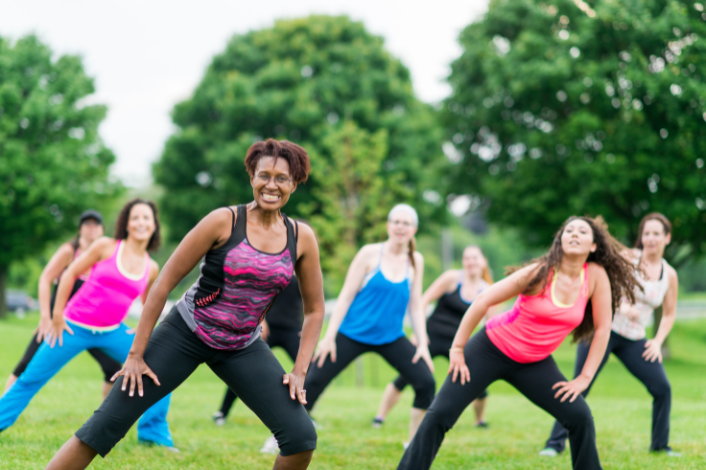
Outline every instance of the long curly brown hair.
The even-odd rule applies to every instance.
[[[607,225],[601,216],[594,218],[578,216],[571,216],[566,220],[557,233],[550,249],[546,254],[524,265],[538,263],[538,268],[523,293],[527,294],[541,285],[541,294],[545,291],[550,272],[554,272],[558,269],[564,254],[562,247],[561,238],[566,226],[571,222],[578,219],[586,222],[592,230],[596,250],[588,255],[587,262],[593,262],[603,267],[608,275],[611,287],[612,309],[615,313],[623,297],[630,303],[635,303],[635,289],[642,289],[635,275],[635,266],[621,254],[628,249],[609,234]],[[586,341],[592,336],[594,329],[591,300],[587,304],[582,322],[573,332],[573,342]],[[508,274],[515,271],[520,267],[512,267],[507,270]]]

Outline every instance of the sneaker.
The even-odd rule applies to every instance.
[[[671,447],[667,446],[667,447],[657,450],[652,451],[658,453],[662,453],[670,457],[681,457],[681,453],[679,452],[674,451]]]
[[[545,457],[556,457],[559,453],[558,451],[550,447],[547,447],[540,451],[539,455]]]
[[[479,428],[486,429],[489,427],[488,423],[484,421],[481,421],[477,423],[473,426]]]
[[[380,418],[376,417],[375,417],[372,422],[372,427],[378,429],[379,429],[383,426],[384,420]]]
[[[153,441],[145,440],[138,439],[138,444],[149,447],[156,446],[154,447],[159,447],[171,452],[175,453],[179,453],[180,451],[179,449],[173,446],[167,446]]]
[[[314,418],[310,416],[310,418],[315,429],[318,430],[322,430],[323,428],[323,426],[317,422]]]
[[[215,412],[212,416],[212,420],[214,421],[215,425],[220,427],[224,425],[226,421],[226,417],[225,416],[222,412],[218,411],[219,412]]]
[[[261,453],[270,454],[275,455],[279,453],[279,449],[278,444],[276,439],[273,435],[268,438],[265,442],[260,450]]]

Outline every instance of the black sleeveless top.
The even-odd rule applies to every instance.
[[[460,283],[455,291],[451,293],[446,293],[440,297],[434,311],[427,321],[427,333],[453,338],[457,331],[463,316],[471,304],[463,300],[460,295],[461,285]]]
[[[274,328],[298,331],[301,331],[304,318],[303,303],[299,287],[299,283],[295,275],[286,287],[276,298],[266,315],[266,319],[270,327]]]

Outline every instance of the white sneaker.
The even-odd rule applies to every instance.
[[[408,448],[410,443],[408,442],[403,442],[402,445],[404,450],[406,451]]]
[[[226,417],[224,416],[222,412],[218,411],[219,412],[215,412],[212,416],[212,420],[214,421],[215,425],[220,427],[224,425],[226,421]]]
[[[545,457],[555,457],[559,454],[558,453],[555,449],[548,447],[540,451],[539,455]]]
[[[271,454],[275,455],[279,453],[279,449],[277,441],[274,435],[271,435],[265,442],[260,450],[261,453]]]

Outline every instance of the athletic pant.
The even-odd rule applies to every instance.
[[[294,330],[270,327],[270,333],[267,339],[267,344],[271,349],[277,346],[282,347],[293,361],[296,361],[296,357],[298,353],[300,342],[301,330]],[[226,391],[220,411],[224,417],[228,415],[237,397],[237,396],[229,387]]]
[[[607,361],[611,353],[615,354],[618,358],[633,375],[644,384],[648,391],[653,397],[652,428],[652,435],[651,450],[662,450],[668,446],[669,438],[671,399],[671,389],[662,363],[646,361],[642,356],[645,350],[645,339],[635,341],[626,338],[612,331],[604,357],[597,372],[588,388],[581,394],[586,398],[600,371]],[[567,432],[560,423],[556,421],[545,447],[550,447],[560,452],[564,451]],[[587,358],[590,347],[590,343],[579,343],[577,350],[577,356],[575,364],[574,377],[578,376],[582,371]]]
[[[439,335],[429,332],[428,334],[429,340],[429,351],[432,358],[439,356],[442,356],[449,360],[449,351],[452,346],[454,337]],[[398,391],[402,392],[409,382],[404,376],[400,375],[392,382]],[[487,390],[484,390],[478,398],[482,399],[488,396]]]
[[[449,375],[423,420],[415,436],[399,464],[398,469],[415,470],[430,468],[447,431],[452,428],[465,408],[480,395],[483,390],[496,380],[505,380],[538,406],[559,420],[569,431],[573,469],[590,470],[601,469],[596,444],[594,424],[589,407],[580,395],[573,403],[554,398],[553,385],[565,379],[551,356],[538,362],[524,364],[514,361],[501,352],[489,339],[484,328],[469,340],[464,349],[465,362],[470,371],[471,381],[462,386],[459,378],[453,383]]]
[[[282,383],[285,372],[265,342],[259,339],[246,348],[234,351],[218,350],[210,347],[204,343],[191,331],[174,307],[166,318],[153,332],[145,352],[144,360],[160,380],[161,386],[157,386],[148,376],[143,379],[144,397],[133,396],[121,391],[123,377],[119,378],[106,399],[95,413],[75,434],[79,439],[104,456],[123,438],[131,426],[145,410],[160,400],[186,380],[200,364],[205,363],[223,380],[264,423],[273,433],[277,439],[281,454],[285,456],[315,449],[316,445],[316,433],[310,418],[300,403],[290,398],[288,386]]]
[[[97,332],[71,324],[74,335],[63,332],[63,346],[56,344],[53,349],[44,341],[27,368],[0,400],[0,431],[10,427],[18,418],[38,391],[75,356],[88,349],[99,348],[115,360],[125,361],[133,342],[134,335],[127,333],[128,327],[122,323],[117,329],[107,332]],[[170,399],[166,396],[162,402],[152,408],[147,407],[143,410],[144,414],[138,426],[138,439],[171,447],[173,442],[166,419]]]
[[[395,369],[409,379],[415,391],[415,396],[413,407],[425,410],[430,406],[434,398],[435,390],[435,380],[426,363],[421,359],[415,363],[411,362],[417,350],[405,336],[391,343],[380,345],[368,345],[351,339],[339,332],[336,337],[337,360],[334,364],[329,355],[320,369],[315,361],[311,363],[305,382],[305,388],[307,392],[307,400],[306,409],[311,410],[319,397],[329,383],[355,359],[362,354],[369,352],[374,352],[380,355]]]
[[[121,363],[115,360],[98,348],[92,348],[87,351],[99,364],[103,373],[105,382],[110,382],[110,380],[122,367]],[[42,344],[37,342],[37,334],[35,334],[29,344],[23,356],[12,373],[18,378],[23,373],[41,345]]]

